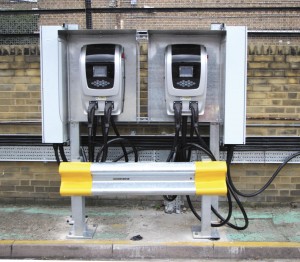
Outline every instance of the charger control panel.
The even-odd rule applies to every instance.
[[[82,101],[86,109],[91,101],[98,101],[98,108],[95,115],[103,115],[105,104],[107,102],[113,102],[113,108],[112,115],[118,115],[123,111],[124,91],[124,75],[125,71],[124,64],[124,51],[121,45],[109,44],[92,44],[82,46],[80,58],[81,75],[82,97]]]
[[[172,45],[168,45],[165,52],[165,95],[168,115],[174,115],[173,103],[179,101],[182,103],[182,115],[190,115],[190,102],[197,102],[199,115],[204,114],[205,101],[207,85],[207,54],[206,49],[203,45],[191,44],[176,44]]]

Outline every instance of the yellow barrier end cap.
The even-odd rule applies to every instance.
[[[227,166],[225,161],[212,161],[208,162],[195,162],[196,167],[195,178],[196,191],[196,195],[226,195],[227,191],[226,178]]]
[[[92,177],[90,169],[91,169],[91,163],[84,162],[62,162],[59,167],[59,172],[61,179],[60,194],[63,196],[90,196],[92,193]]]

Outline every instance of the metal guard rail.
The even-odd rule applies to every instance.
[[[59,172],[61,179],[60,194],[63,196],[90,196],[115,194],[148,195],[226,195],[227,192],[226,179],[227,166],[225,161],[203,161],[201,162],[154,162],[120,163],[98,163],[76,162],[64,162],[59,165]]]

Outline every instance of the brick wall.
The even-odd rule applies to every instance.
[[[288,125],[298,124],[300,109],[300,50],[299,46],[248,45],[248,60],[247,123],[256,125],[247,129],[247,136],[299,136],[299,129]],[[39,52],[37,46],[14,47],[10,46],[0,46],[0,95],[1,99],[0,112],[0,134],[41,134],[40,121],[40,97]],[[60,199],[59,194],[59,177],[56,163],[16,162],[0,162],[0,199],[10,202],[23,201],[51,201]],[[299,165],[291,164],[286,167],[265,193],[253,199],[244,199],[244,201],[266,203],[300,202],[299,190],[300,176]],[[247,192],[260,188],[276,169],[278,165],[234,164],[232,170],[232,174],[237,187]],[[142,43],[141,48],[141,108],[142,116],[147,116],[147,43]],[[121,134],[128,134],[133,130],[138,134],[159,134],[172,132],[173,128],[168,126],[147,126],[139,125],[125,127],[121,129]],[[30,121],[26,125],[21,121]],[[256,127],[257,124],[262,124],[262,127]],[[280,123],[283,127],[277,127]]]
[[[248,39],[249,46],[248,51],[247,136],[299,136],[298,126],[300,118],[300,37],[296,35],[263,36],[257,35]],[[38,46],[29,46],[6,45],[0,47],[0,134],[41,134],[41,108],[40,95],[39,52]],[[211,22],[223,22],[229,25],[245,25],[252,30],[283,29],[298,30],[300,16],[296,11],[226,12],[146,13],[112,14],[93,14],[93,29],[112,29],[125,28],[142,29],[209,29]],[[61,200],[58,193],[59,187],[59,179],[56,163],[14,162],[0,162],[0,199],[12,202],[29,200],[34,201]],[[300,202],[300,178],[299,165],[289,164],[265,193],[248,201],[263,203],[277,203]],[[259,188],[275,170],[277,166],[272,164],[263,165],[235,164],[232,169],[232,174],[237,187],[249,192]],[[176,7],[244,7],[299,6],[298,1],[269,1],[251,0],[247,1],[235,0],[199,0],[187,1],[181,0],[176,2]],[[81,28],[85,28],[85,14],[51,14],[39,15],[39,25],[60,25],[64,23],[79,24]],[[141,116],[147,116],[147,43],[141,44]],[[134,130],[138,135],[171,133],[174,129],[169,126],[155,126],[131,125],[122,128],[122,134],[129,134]],[[41,9],[84,8],[84,1],[80,0],[61,1],[55,0],[39,0],[37,7]],[[106,0],[95,0],[91,2],[94,7],[130,7],[130,1]],[[161,1],[155,0],[145,1],[139,0],[137,7],[174,7],[174,0]],[[35,7],[28,4],[19,5],[6,2],[2,7],[21,9]]]
[[[59,194],[60,179],[58,173],[58,167],[56,163],[10,162],[0,162],[0,201],[8,203],[58,203],[62,204],[70,202],[70,198],[62,198]],[[242,201],[252,205],[273,205],[295,203],[300,203],[300,178],[299,165],[295,164],[291,164],[286,166],[277,178],[273,182],[265,192],[254,198],[242,198]],[[278,166],[274,164],[263,165],[265,164],[234,164],[232,167],[232,176],[235,186],[244,193],[250,193],[258,190],[265,184]],[[91,203],[99,201],[108,201],[121,199],[119,203],[124,200],[128,201],[147,200],[152,199],[145,197],[128,197],[124,196],[112,197],[98,197],[88,198],[87,201]]]
[[[300,50],[299,46],[294,46],[256,45],[250,44],[248,54],[248,80],[247,103],[247,112],[248,124],[295,124],[299,122],[300,118]],[[40,84],[39,57],[39,50],[37,46],[27,46],[23,47],[13,46],[2,46],[0,49],[0,74],[1,78],[0,87],[1,100],[0,109],[0,120],[2,124],[0,127],[0,133],[22,133],[35,134],[40,133],[40,128],[39,124],[41,117]],[[291,127],[266,128],[264,125],[262,128],[256,127],[248,127],[247,134],[249,136],[257,135],[261,136],[299,136],[299,128]],[[147,46],[146,43],[141,46],[141,69],[146,69],[141,71],[141,108],[142,116],[147,116]],[[33,122],[23,126],[10,126],[6,123],[20,121]],[[145,129],[142,129],[137,132],[142,135]]]
[[[300,174],[299,172],[300,168],[298,164],[291,164],[286,166],[264,193],[261,194],[253,198],[241,198],[245,202],[251,202],[264,204],[265,203],[269,204],[274,203],[294,203],[292,202],[300,203]],[[271,164],[266,165],[262,164],[234,164],[232,168],[232,173],[233,181],[236,187],[241,191],[248,194],[254,192],[258,190],[269,180],[271,176],[275,171],[279,165]]]
[[[255,13],[243,12],[237,13],[227,12],[224,14],[218,14],[210,12],[198,12],[176,13],[143,13],[121,14],[105,14],[93,13],[93,29],[136,29],[140,30],[149,29],[209,29],[211,24],[212,23],[221,22],[230,25],[245,25],[252,30],[298,30],[299,18],[298,13],[287,13],[285,10],[277,14],[275,19],[273,12],[267,12],[263,15]],[[85,18],[85,14],[75,14],[60,14],[42,15],[40,19],[40,25],[62,25],[63,23],[78,24],[81,29],[86,29]]]
[[[248,124],[273,124],[275,123],[285,125],[287,127],[268,128],[264,126],[260,128],[256,127],[248,127],[247,134],[250,136],[256,135],[261,136],[299,136],[299,130],[297,127],[287,126],[299,123],[300,119],[300,50],[299,46],[261,46],[253,45],[249,46],[248,65],[247,107],[247,112]]]
[[[41,130],[40,126],[41,116],[40,79],[40,67],[39,46],[0,46],[0,124],[0,134],[40,134]],[[27,122],[26,125],[19,125],[18,122]]]
[[[15,1],[3,0],[0,2],[2,10],[3,9],[11,9],[22,10],[26,10],[34,8],[37,8],[37,3],[31,2],[21,2]]]
[[[0,162],[0,168],[1,172],[0,181],[0,199],[4,201],[12,203],[20,201],[21,202],[29,201],[32,202],[45,201],[57,198],[59,197],[59,191],[60,179],[58,173],[58,168],[56,163],[49,163],[47,164],[43,163],[17,162]]]
[[[176,0],[176,7],[238,7],[259,7],[266,6],[270,7],[275,6],[275,7],[286,6],[300,6],[296,1],[285,0],[279,1],[281,2],[276,1],[272,1],[250,0],[246,1],[238,0],[192,0],[188,1],[184,0]],[[137,0],[137,7],[141,8],[146,6],[153,7],[171,7],[171,8],[175,6],[174,0]],[[130,1],[122,1],[117,1],[121,7],[130,7]],[[101,6],[110,1],[97,0],[93,0],[95,6],[97,5]]]
[[[214,12],[200,11],[202,12],[166,13],[157,13],[153,12],[147,13],[109,14],[93,13],[93,29],[131,28],[136,29],[192,29],[209,28],[211,23],[220,22],[230,25],[245,25],[252,29],[272,29],[276,30],[285,29],[298,29],[300,19],[297,11],[283,10],[273,10],[265,11],[244,11],[234,12],[230,11]],[[250,7],[300,7],[295,1],[279,1],[262,2],[258,0],[246,1],[239,0],[235,1],[226,0],[220,1],[216,0],[210,1],[197,0],[193,1],[176,1],[176,7]],[[60,25],[67,23],[79,24],[81,29],[85,29],[85,14],[44,14],[40,16],[40,25]],[[50,1],[42,0],[37,2],[40,9],[60,9],[64,8],[71,9],[85,7],[83,0],[64,1],[54,0]],[[126,8],[131,7],[130,1],[106,0],[94,0],[91,7],[100,8],[111,8],[120,7]],[[174,7],[174,0],[163,1],[153,0],[151,1],[138,1],[137,8],[152,7]]]

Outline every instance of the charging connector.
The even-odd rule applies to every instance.
[[[191,111],[191,119],[192,127],[197,128],[198,128],[198,102],[196,101],[190,101],[189,104],[189,108]]]
[[[175,126],[176,130],[180,130],[181,126],[181,122],[182,108],[182,102],[180,101],[174,101],[173,104],[174,113],[175,121]]]
[[[89,158],[89,162],[93,162],[94,160],[94,140],[96,135],[97,123],[97,118],[95,115],[95,113],[98,108],[98,102],[96,101],[89,101],[89,106],[87,111],[88,125],[88,148]]]

